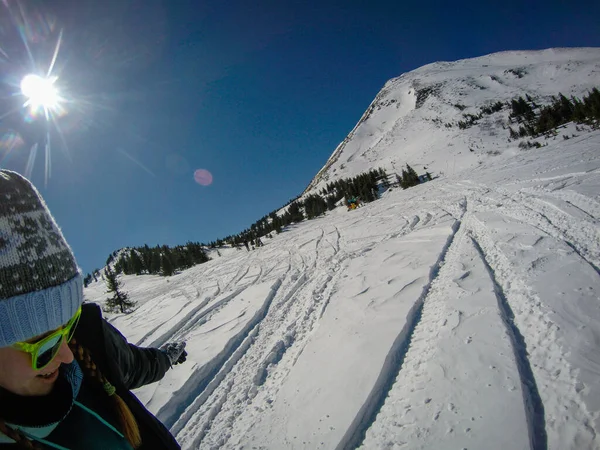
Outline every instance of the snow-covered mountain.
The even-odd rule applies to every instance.
[[[546,104],[559,93],[581,97],[598,84],[600,76],[600,48],[581,48],[571,49],[559,48],[540,51],[509,51],[452,62],[438,62],[427,65],[388,81],[344,141],[339,144],[323,168],[310,183],[306,191],[320,190],[327,182],[341,178],[354,176],[371,168],[381,166],[392,172],[399,172],[407,162],[421,174],[425,169],[437,175],[447,176],[477,165],[492,155],[517,149],[518,142],[508,142],[508,109],[484,117],[474,126],[465,130],[459,129],[458,122],[464,119],[465,114],[477,115],[482,107],[489,106],[498,101],[505,102],[527,94],[540,104]]]
[[[171,429],[184,448],[279,449],[600,449],[600,162],[600,132],[566,125],[540,149],[522,150],[508,140],[507,109],[484,117],[473,127],[461,131],[456,124],[466,112],[476,113],[483,106],[527,93],[541,103],[558,92],[580,96],[600,82],[600,49],[558,49],[539,52],[508,52],[452,63],[434,63],[390,81],[310,186],[313,190],[336,178],[351,176],[373,167],[426,166],[438,179],[406,190],[389,189],[381,199],[350,212],[340,207],[317,219],[294,224],[254,251],[223,248],[208,262],[171,277],[123,276],[123,287],[140,306],[131,315],[110,315],[110,320],[136,345],[159,346],[172,339],[187,340],[188,362],[171,370],[161,382],[139,389],[138,397]],[[102,302],[106,296],[104,284],[95,281],[84,291],[88,300]]]

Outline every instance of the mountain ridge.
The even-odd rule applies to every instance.
[[[387,81],[347,136],[336,148],[325,164],[310,182],[302,195],[320,190],[325,183],[341,178],[350,177],[367,170],[379,161],[383,167],[391,171],[400,171],[402,165],[408,163],[421,169],[427,167],[439,174],[449,173],[448,157],[453,159],[453,172],[475,166],[487,152],[503,152],[516,149],[518,144],[509,142],[507,109],[485,118],[478,128],[495,138],[485,143],[473,136],[473,131],[461,130],[457,134],[457,123],[463,116],[496,101],[507,102],[526,93],[542,104],[548,103],[553,95],[581,96],[600,83],[600,48],[582,47],[505,51],[454,61],[438,61],[425,65]],[[460,151],[441,152],[453,146],[460,147]],[[406,141],[401,150],[395,144]]]

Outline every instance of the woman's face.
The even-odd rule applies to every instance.
[[[62,363],[69,364],[73,361],[74,357],[64,338],[60,348],[53,360],[44,368],[40,370],[35,370],[32,368],[31,355],[11,347],[4,347],[0,348],[0,386],[9,391],[15,394],[23,396],[40,396],[47,395],[51,392],[58,377],[58,370]],[[38,340],[38,337],[31,340],[34,341]]]

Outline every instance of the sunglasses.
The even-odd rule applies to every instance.
[[[13,344],[14,348],[32,355],[32,368],[35,370],[40,370],[46,367],[56,356],[61,346],[64,338],[68,343],[72,338],[81,314],[81,306],[67,324],[51,334],[34,343],[20,342]]]

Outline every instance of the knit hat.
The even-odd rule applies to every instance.
[[[10,346],[16,342],[28,340],[36,336],[58,328],[66,323],[73,317],[83,300],[83,285],[81,275],[72,252],[41,196],[32,184],[19,174],[6,170],[0,170],[0,347]]]

